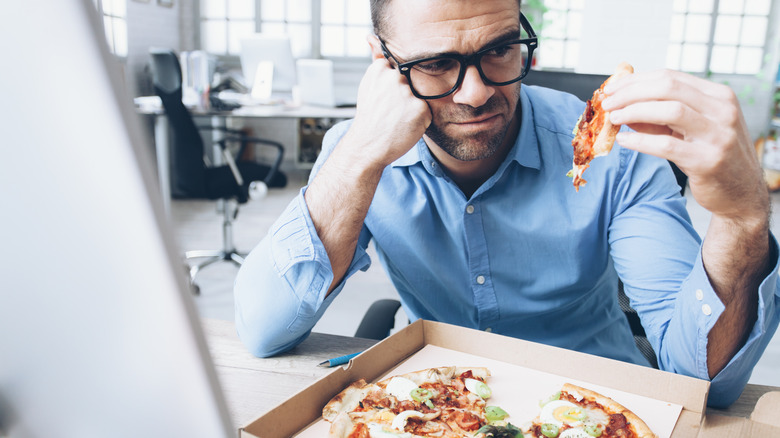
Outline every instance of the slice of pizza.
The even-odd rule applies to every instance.
[[[610,398],[595,392],[566,382],[560,392],[555,394],[549,399],[542,403],[540,412],[527,431],[526,437],[545,438],[611,438],[615,437],[634,438],[658,438],[645,422],[628,409]]]
[[[437,437],[441,438],[474,437],[483,438],[497,436],[481,429],[491,423],[497,423],[499,427],[507,427],[502,421],[508,416],[502,409],[485,405],[492,392],[485,382],[491,373],[485,368],[468,368],[452,366],[428,369],[391,377],[376,383],[367,383],[363,380],[354,383],[335,396],[323,409],[323,418],[331,423],[329,437],[367,438],[372,437]]]
[[[599,89],[595,91],[592,98],[587,101],[585,110],[578,121],[573,132],[575,136],[572,142],[574,153],[572,170],[566,175],[573,178],[573,184],[576,190],[587,182],[582,177],[583,172],[588,168],[591,161],[596,157],[607,155],[611,150],[621,125],[613,125],[609,119],[609,112],[604,111],[601,104],[605,97],[604,88],[610,81],[633,73],[633,67],[629,64],[624,62],[617,67],[616,72],[605,81]]]

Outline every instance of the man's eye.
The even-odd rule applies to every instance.
[[[495,47],[486,52],[485,55],[489,56],[502,57],[508,56],[515,48],[516,45],[509,44],[511,45],[507,45],[499,46]]]
[[[451,70],[456,67],[458,67],[458,63],[454,60],[445,58],[439,59],[434,59],[418,63],[414,65],[414,68],[424,73],[431,74],[441,74]]]

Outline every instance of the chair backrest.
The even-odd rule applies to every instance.
[[[182,72],[178,57],[172,50],[159,48],[150,48],[152,80],[155,92],[161,100],[173,132],[173,140],[171,144],[171,192],[174,197],[203,197],[206,193],[206,166],[204,162],[204,146],[203,141],[190,113],[182,101]]]

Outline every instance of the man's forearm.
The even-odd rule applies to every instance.
[[[330,261],[334,277],[328,291],[328,294],[340,283],[347,271],[352,260],[364,221],[385,166],[372,164],[370,160],[360,156],[362,145],[348,132],[334,150],[306,191],[305,198],[311,218]]]
[[[758,287],[771,268],[768,220],[751,223],[739,223],[713,216],[703,244],[702,256],[705,269],[712,286],[726,308],[708,335],[707,363],[710,379],[721,371],[744,344],[751,329],[756,322],[758,301]]]

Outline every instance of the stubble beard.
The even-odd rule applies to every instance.
[[[426,132],[426,136],[438,145],[441,149],[454,158],[463,161],[473,161],[486,159],[492,156],[500,149],[504,142],[516,108],[510,108],[509,102],[501,95],[495,94],[483,106],[475,108],[468,105],[459,104],[448,108],[442,115],[444,120],[453,121],[474,119],[483,115],[497,112],[505,116],[504,124],[496,129],[463,135],[455,136],[446,133],[434,117]],[[516,102],[519,102],[520,88],[518,86]]]

